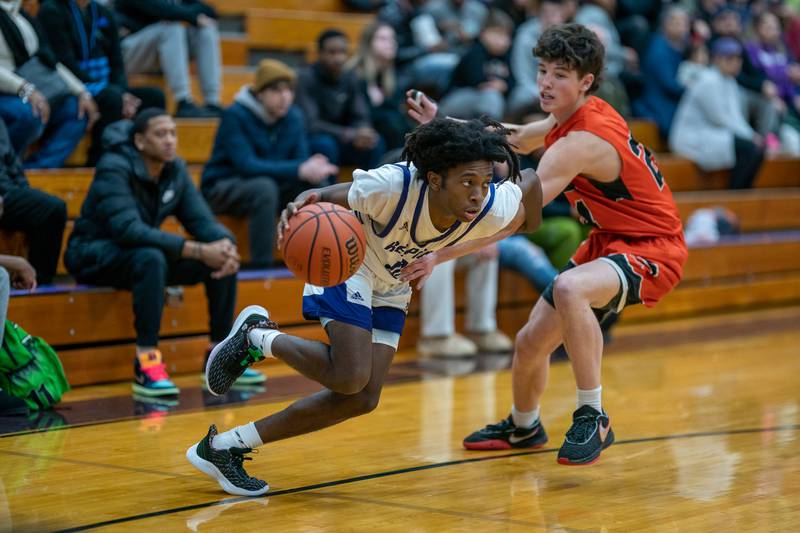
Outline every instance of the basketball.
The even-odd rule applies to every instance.
[[[313,285],[327,287],[338,285],[354,274],[362,264],[366,249],[366,240],[360,223],[353,212],[333,203],[319,202],[304,206],[288,220],[289,225],[284,236],[282,251],[286,265],[296,276]]]

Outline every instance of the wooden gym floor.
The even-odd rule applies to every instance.
[[[475,361],[417,361],[413,354],[401,354],[377,412],[321,432],[265,446],[247,465],[250,472],[271,482],[271,494],[257,499],[229,497],[185,461],[184,449],[203,436],[210,422],[227,429],[274,411],[313,387],[282,366],[270,367],[268,386],[244,403],[204,406],[196,376],[179,378],[184,393],[172,414],[158,408],[132,408],[127,385],[84,388],[69,393],[57,414],[37,421],[49,431],[0,425],[0,527],[2,531],[104,530],[203,531],[413,531],[538,530],[570,531],[796,531],[800,520],[800,350],[800,307],[621,328],[604,361],[604,405],[611,415],[617,441],[593,467],[557,466],[555,457],[574,406],[574,386],[568,364],[554,362],[549,389],[543,401],[543,418],[551,440],[544,450],[476,453],[463,451],[459,442],[468,432],[506,415],[511,402],[508,357],[487,356]]]

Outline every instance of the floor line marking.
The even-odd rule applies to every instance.
[[[329,487],[354,483],[391,476],[451,466],[557,452],[556,448],[541,449],[490,455],[415,466],[375,473],[269,492],[262,497],[272,497],[311,491]],[[782,431],[800,431],[800,424],[789,424],[777,426],[683,433],[614,441],[614,446],[636,444],[693,438],[764,433]],[[229,498],[183,506],[77,526],[56,531],[55,533],[79,532],[117,524],[130,522],[187,511],[248,500],[251,497]]]

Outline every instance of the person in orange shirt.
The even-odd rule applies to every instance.
[[[470,434],[463,443],[467,449],[480,450],[540,447],[548,441],[540,418],[539,407],[548,379],[550,353],[563,342],[569,355],[577,387],[577,409],[558,455],[558,463],[572,465],[593,463],[614,440],[609,417],[601,403],[601,364],[603,340],[599,323],[607,313],[620,312],[625,306],[640,303],[652,307],[679,282],[688,253],[682,235],[682,226],[671,192],[649,150],[633,138],[625,121],[609,104],[591,94],[599,87],[605,49],[594,33],[578,23],[550,27],[542,35],[533,53],[539,60],[537,80],[542,110],[551,114],[547,119],[522,126],[508,125],[512,132],[510,140],[518,152],[527,154],[543,145],[546,149],[537,169],[542,185],[544,206],[563,191],[583,220],[594,228],[564,269],[537,301],[525,326],[517,333],[512,375],[514,404],[508,418]],[[433,265],[476,250],[507,235],[500,234],[440,250],[406,267],[405,278],[424,281]],[[436,114],[436,105],[424,97],[418,103],[412,94],[407,101],[411,117],[424,123]]]

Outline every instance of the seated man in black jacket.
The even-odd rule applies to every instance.
[[[65,257],[66,266],[79,282],[132,290],[136,335],[135,381],[132,387],[135,393],[150,396],[177,394],[178,389],[170,380],[157,347],[166,286],[205,283],[210,321],[210,337],[212,344],[223,340],[231,327],[236,296],[236,273],[239,267],[239,256],[229,231],[216,220],[189,176],[184,161],[176,157],[176,125],[172,118],[161,109],[147,109],[138,114],[132,125],[121,121],[108,127],[103,139],[108,148],[97,165],[94,178],[69,241]],[[195,241],[158,229],[165,218],[173,214]]]
[[[319,61],[300,71],[297,86],[297,103],[305,115],[309,133],[310,152],[322,154],[334,165],[355,165],[363,169],[376,168],[385,152],[385,141],[372,126],[369,104],[355,72],[344,69],[349,53],[349,41],[346,35],[338,30],[326,30],[318,38]]]
[[[28,243],[28,259],[36,273],[36,280],[39,285],[51,283],[56,269],[61,250],[63,232],[65,228],[67,213],[64,201],[56,197],[30,187],[24,173],[19,159],[13,150],[9,136],[4,122],[0,118],[0,195],[3,207],[0,211],[0,229],[20,231],[26,234]]]
[[[99,108],[100,118],[92,127],[92,141],[86,166],[94,166],[101,155],[101,135],[106,126],[123,118],[132,118],[139,108],[165,107],[164,93],[156,87],[128,87],[121,51],[117,25],[109,9],[95,0],[43,0],[37,15],[40,24],[48,36],[51,47],[58,60],[85,84],[87,90],[94,98]]]

